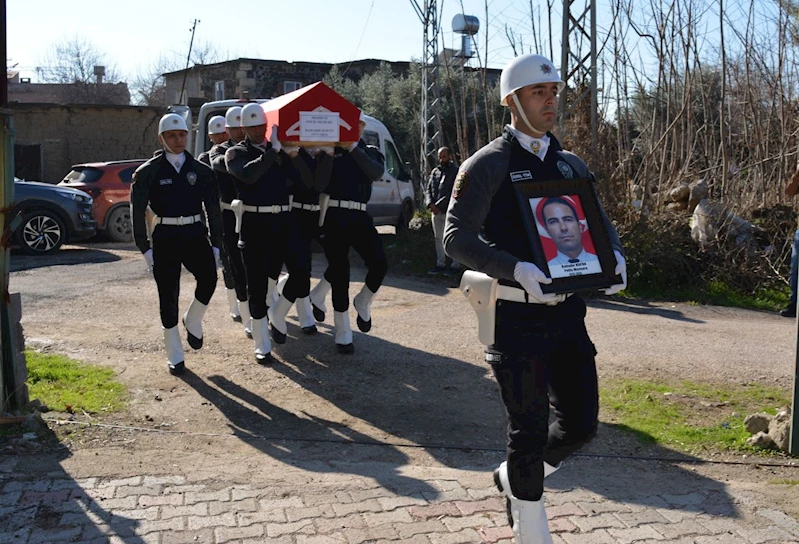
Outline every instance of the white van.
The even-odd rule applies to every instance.
[[[379,148],[385,158],[385,170],[381,179],[373,182],[371,198],[367,204],[367,212],[371,215],[376,226],[396,226],[398,231],[407,229],[415,210],[414,189],[410,173],[400,157],[390,133],[384,124],[376,118],[365,116],[366,124],[363,140],[368,144]],[[216,115],[224,116],[228,108],[254,101],[260,103],[265,102],[269,99],[240,100],[231,99],[204,103],[201,107],[196,125],[192,125],[191,112],[187,106],[170,106],[169,111],[183,116],[191,128],[187,149],[193,149],[195,157],[211,148],[211,142],[207,137],[207,128],[210,118]]]

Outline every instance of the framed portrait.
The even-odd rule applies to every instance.
[[[622,282],[621,277],[614,274],[616,260],[605,225],[601,219],[600,206],[589,180],[584,178],[547,181],[523,181],[513,183],[533,252],[534,264],[553,280],[551,284],[541,284],[544,293],[561,293],[599,290]]]

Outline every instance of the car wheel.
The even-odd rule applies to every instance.
[[[128,242],[133,240],[132,224],[130,214],[130,208],[123,206],[116,208],[110,212],[106,220],[106,228],[105,233],[113,242]]]
[[[411,220],[413,216],[412,206],[406,202],[403,206],[397,221],[396,228],[396,235],[403,235],[407,233],[409,229],[409,225]]]
[[[63,220],[51,211],[41,209],[25,212],[22,217],[22,221],[17,229],[17,242],[25,253],[33,255],[44,255],[53,253],[59,249],[66,239],[66,230]]]

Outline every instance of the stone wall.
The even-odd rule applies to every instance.
[[[94,106],[38,104],[8,104],[14,113],[15,145],[40,145],[42,150],[41,181],[56,183],[66,175],[74,164],[85,162],[97,162],[150,157],[157,147],[157,135],[158,121],[164,112],[163,108],[139,106]]]

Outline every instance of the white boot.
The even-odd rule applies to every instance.
[[[312,314],[312,307],[309,297],[305,297],[301,298],[296,298],[295,305],[297,311],[298,319],[303,332],[307,335],[311,335],[316,333],[317,329],[315,324],[315,320]]]
[[[283,294],[283,290],[288,280],[289,276],[288,274],[282,274],[278,279],[276,286],[276,293],[275,300],[278,296]]]
[[[269,307],[267,314],[271,327],[270,327],[272,338],[277,344],[283,344],[286,342],[287,334],[286,316],[293,304],[281,294],[276,303]]]
[[[177,325],[169,329],[163,328],[163,334],[165,350],[167,355],[169,372],[174,375],[182,375],[185,371],[184,356],[184,352]]]
[[[272,278],[268,278],[267,290],[266,303],[268,307],[273,305],[277,300],[278,296],[276,286],[277,288],[277,280]]]
[[[248,299],[240,302],[241,320],[244,326],[245,333],[248,338],[252,338],[253,325],[249,307]]]
[[[269,324],[268,320],[266,317],[252,320],[253,326],[252,333],[255,344],[255,359],[260,363],[270,362],[271,358],[271,342],[269,336]]]
[[[335,342],[338,352],[344,354],[349,354],[354,353],[354,347],[352,337],[352,333],[349,316],[348,312],[342,312],[334,311]]]
[[[543,497],[537,501],[527,501],[519,499],[513,496],[509,482],[507,463],[503,462],[495,471],[494,476],[495,483],[501,492],[506,496],[508,515],[513,531],[515,539],[515,544],[554,544],[549,532]],[[547,476],[546,467],[553,469],[549,474],[558,468],[545,463],[544,475]]]
[[[237,322],[242,322],[241,314],[239,308],[239,302],[236,295],[235,289],[226,289],[227,299],[228,299],[230,315],[233,320]]]
[[[312,307],[314,318],[319,322],[323,322],[325,318],[325,314],[327,310],[325,301],[327,296],[331,289],[331,285],[323,276],[319,282],[310,292],[309,296]]]
[[[187,311],[183,316],[183,323],[187,331],[187,339],[190,346],[196,350],[202,348],[203,342],[203,338],[202,319],[207,309],[207,305],[201,303],[195,298],[190,305]]]
[[[359,329],[363,332],[368,332],[371,328],[371,306],[376,293],[371,291],[365,284],[360,292],[353,298],[353,306],[355,307],[357,314],[356,322]]]

